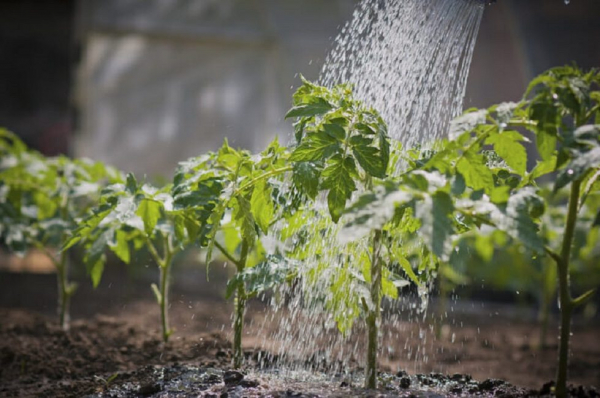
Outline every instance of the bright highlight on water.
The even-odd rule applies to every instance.
[[[388,124],[390,136],[407,147],[428,143],[446,134],[450,120],[461,112],[468,72],[485,3],[479,0],[363,0],[357,7],[351,20],[343,27],[325,64],[319,82],[327,86],[348,82],[354,85],[355,96],[380,112]],[[350,258],[360,252],[368,252],[366,242],[354,243],[354,249],[340,242],[340,227],[324,217],[318,220],[307,220],[307,224],[327,223],[313,228],[322,228],[318,239],[307,246],[308,253],[300,268],[302,286],[284,287],[273,296],[274,311],[266,315],[264,324],[275,323],[273,328],[265,326],[263,330],[276,330],[275,335],[266,337],[261,344],[288,362],[291,369],[327,369],[331,371],[343,371],[362,361],[366,347],[362,324],[350,327],[345,337],[336,330],[335,310],[350,319],[355,308],[338,308],[325,311],[324,307],[332,301],[331,284],[345,275],[351,278],[361,274],[361,269],[344,268],[344,264],[361,263]],[[432,330],[423,322],[430,286],[424,286],[419,289],[421,305],[414,299],[400,299],[384,305],[380,340],[384,351],[392,352],[402,345],[398,340],[402,319],[423,323],[423,329],[419,332],[420,346],[415,348],[403,347],[417,371],[419,363],[428,361],[433,345]],[[357,289],[365,288],[364,284],[347,282],[343,288],[348,295],[357,294]],[[275,231],[273,241],[281,241],[281,234]],[[326,201],[322,200],[319,207],[326,211]],[[326,270],[318,267],[323,263],[329,264]],[[264,345],[275,340],[276,346]]]

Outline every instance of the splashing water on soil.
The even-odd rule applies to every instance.
[[[461,111],[468,71],[484,6],[481,0],[363,0],[357,7],[352,19],[342,29],[322,71],[320,83],[329,86],[346,82],[353,83],[356,97],[381,112],[388,125],[390,136],[407,147],[428,142],[443,135],[451,119]],[[323,196],[316,206],[323,216],[304,220],[313,230],[309,233],[321,237],[306,244],[305,256],[299,265],[300,282],[291,288],[284,285],[271,299],[274,310],[270,319],[265,319],[265,325],[272,323],[279,327],[268,326],[263,330],[278,330],[273,334],[264,333],[263,346],[270,345],[269,349],[280,358],[288,361],[295,370],[309,369],[342,373],[364,362],[364,325],[350,326],[345,336],[336,329],[338,319],[355,317],[359,308],[340,305],[330,287],[338,284],[338,295],[354,295],[366,285],[359,282],[361,271],[357,265],[359,252],[368,253],[368,243],[364,240],[351,246],[340,243],[340,225],[328,221],[326,200]],[[386,302],[380,337],[383,352],[389,349],[384,342],[397,339],[402,325],[407,321],[422,324],[418,334],[421,344],[407,354],[417,372],[419,362],[427,363],[433,350],[434,330],[425,316],[430,286],[403,291],[406,296],[393,302]],[[272,229],[272,241],[281,242],[283,224]]]

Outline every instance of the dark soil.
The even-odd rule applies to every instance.
[[[138,288],[134,288],[113,302],[106,291],[76,293],[74,305],[76,318],[67,334],[59,329],[52,315],[54,302],[48,299],[43,305],[16,305],[0,298],[0,397],[22,397],[139,396],[172,397],[203,396],[226,397],[276,396],[287,397],[316,396],[422,396],[426,397],[461,396],[542,396],[550,394],[556,363],[556,333],[551,333],[549,348],[540,350],[533,348],[538,334],[537,326],[508,317],[463,315],[449,323],[452,327],[443,329],[439,338],[423,324],[406,323],[397,328],[398,339],[385,345],[395,344],[393,350],[386,350],[381,356],[380,390],[376,392],[360,389],[360,366],[356,361],[346,373],[315,373],[309,376],[287,372],[285,367],[273,360],[265,362],[266,353],[257,348],[266,331],[255,327],[270,312],[257,302],[248,313],[245,341],[248,367],[241,373],[230,372],[230,322],[231,304],[205,292],[193,294],[180,285],[175,286],[172,295],[171,322],[176,332],[166,345],[160,340],[158,309],[145,282]],[[597,324],[585,327],[575,324],[570,364],[570,382],[588,387],[573,387],[572,395],[578,397],[600,397],[592,385],[600,385],[600,328]],[[15,290],[16,280],[7,285],[0,277],[0,288],[6,296],[35,293]],[[417,346],[428,350],[428,360],[416,362],[405,354],[416,351]],[[34,284],[43,298],[52,296],[53,283]],[[429,340],[425,344],[418,332],[426,328]],[[90,306],[98,315],[86,314],[80,309]]]

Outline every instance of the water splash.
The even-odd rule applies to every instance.
[[[388,124],[391,137],[402,142],[405,147],[427,143],[446,134],[449,120],[461,113],[468,72],[484,6],[482,0],[363,0],[358,6],[351,20],[344,27],[336,40],[336,45],[327,58],[322,72],[321,83],[328,86],[347,81],[354,85],[356,96],[380,112]]]
[[[320,82],[326,86],[346,82],[354,83],[356,96],[380,111],[388,124],[391,137],[402,142],[405,147],[427,143],[444,135],[451,119],[461,111],[468,71],[484,6],[481,0],[361,0],[353,16],[340,33],[322,71]],[[349,297],[365,286],[361,284],[358,253],[368,251],[367,241],[343,245],[338,238],[340,227],[328,221],[326,199],[322,197],[314,208],[321,216],[313,216],[305,222],[311,229],[308,234],[319,238],[310,242],[287,242],[276,249],[285,251],[285,245],[306,245],[298,285],[275,292],[271,300],[274,310],[265,316],[257,332],[265,338],[258,344],[278,356],[279,363],[293,369],[308,369],[347,373],[363,364],[365,325],[358,321],[345,336],[338,332],[336,315],[351,315],[357,308],[336,306],[331,286],[343,277],[348,279],[343,288]],[[411,370],[417,371],[435,355],[435,334],[427,316],[426,306],[431,285],[392,302],[385,302],[381,328],[382,354],[398,363],[413,363]],[[280,243],[285,224],[273,227],[272,240]]]

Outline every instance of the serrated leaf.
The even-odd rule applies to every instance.
[[[397,246],[392,248],[391,252],[393,260],[397,261],[403,270],[413,283],[414,283],[418,286],[422,286],[410,263],[402,253],[400,247]]]
[[[338,151],[340,147],[338,141],[330,135],[322,133],[313,133],[315,134],[308,135],[296,149],[292,153],[289,160],[293,162],[319,161],[328,158]]]
[[[318,193],[319,180],[321,172],[319,168],[312,162],[297,162],[293,164],[293,171],[292,178],[295,185],[300,191],[304,193],[310,198],[314,200]]]
[[[210,226],[210,229],[206,236],[207,241],[206,250],[206,262],[207,270],[209,266],[212,259],[212,253],[217,233],[220,227],[220,224],[226,210],[226,206],[227,200],[224,199],[214,208],[209,217],[208,222]],[[190,231],[188,227],[188,232]]]
[[[102,254],[101,256],[97,258],[95,262],[88,264],[87,269],[92,281],[93,287],[97,288],[101,280],[103,274],[105,262],[105,258]]]
[[[264,179],[258,181],[254,188],[251,199],[251,211],[257,224],[262,231],[266,234],[273,219],[274,213],[274,206],[271,194],[271,188]]]
[[[323,177],[322,188],[329,190],[328,197],[328,205],[330,214],[333,221],[337,222],[341,216],[345,208],[346,203],[356,189],[354,181],[351,174],[356,169],[351,158],[344,158],[339,157],[333,159],[330,165],[323,170],[322,175]]]
[[[136,212],[137,215],[140,216],[144,224],[144,228],[147,235],[150,236],[154,233],[154,230],[161,215],[162,204],[153,200],[147,199],[142,199],[140,203]]]
[[[371,176],[379,178],[385,178],[386,174],[387,164],[385,164],[377,148],[369,146],[358,145],[358,146],[353,147],[352,151],[355,158],[361,167]]]
[[[546,160],[538,161],[536,165],[532,171],[531,170],[530,176],[532,179],[536,179],[542,176],[552,172],[556,169],[557,160],[556,156],[552,156]]]
[[[130,251],[128,241],[128,237],[126,233],[121,230],[116,230],[114,242],[108,244],[110,248],[124,263],[129,264],[130,260]]]
[[[431,198],[427,197],[424,202],[417,207],[416,216],[421,220],[422,224],[421,231],[423,231],[423,238],[435,255],[442,259],[447,259],[450,251],[451,245],[450,238],[454,232],[452,219],[450,218],[454,210],[452,200],[448,193],[441,191],[437,191]]]
[[[247,242],[251,248],[256,238],[255,220],[251,208],[251,204],[246,198],[238,194],[235,198],[236,205],[234,208],[233,217],[239,229],[243,239]]]
[[[539,253],[544,253],[544,242],[539,233],[539,228],[538,223],[534,220],[534,216],[539,216],[543,212],[544,204],[543,200],[538,196],[532,188],[524,188],[511,195],[507,204],[503,217],[498,217],[500,213],[496,213],[496,223],[499,228],[531,249]]]
[[[492,173],[485,163],[483,159],[482,155],[466,152],[461,159],[457,162],[456,167],[457,170],[464,178],[466,185],[475,190],[480,190],[482,189],[488,192],[493,188],[494,182]]]
[[[600,147],[597,147],[583,154],[581,154],[569,163],[566,167],[559,171],[554,187],[554,192],[556,192],[563,187],[567,185],[571,182],[579,179],[592,169],[600,167]]]
[[[490,200],[494,203],[498,204],[502,204],[507,202],[510,196],[511,187],[506,185],[500,185],[502,186],[495,187],[491,190],[490,195]]]
[[[332,137],[339,141],[343,141],[346,137],[346,131],[340,124],[327,123],[323,125],[323,127],[324,131]]]
[[[501,133],[492,135],[486,140],[486,144],[493,144],[494,150],[506,163],[513,171],[522,176],[526,173],[527,161],[527,153],[525,147],[518,142],[523,140],[523,138],[517,131],[505,131]]]
[[[137,190],[137,182],[135,177],[133,173],[128,173],[126,179],[126,189],[129,193],[133,195]]]
[[[384,169],[384,174],[386,174],[389,166],[390,154],[390,144],[389,139],[385,131],[381,130],[379,133],[379,139],[380,157],[381,157]]]
[[[333,107],[327,101],[321,98],[316,98],[313,102],[305,104],[301,104],[293,107],[285,116],[286,119],[291,118],[306,117],[310,117],[322,115],[330,111]]]

